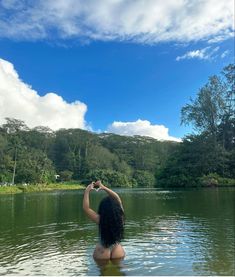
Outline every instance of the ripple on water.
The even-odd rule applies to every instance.
[[[73,222],[70,208],[67,216],[63,214],[63,222],[58,222],[58,215],[54,216],[53,204],[49,218],[41,218],[38,222],[32,218],[26,226],[17,221],[12,221],[15,225],[10,224],[8,228],[3,228],[0,239],[0,275],[99,275],[106,274],[112,272],[123,275],[233,275],[235,270],[231,268],[234,254],[234,221],[229,213],[218,216],[217,201],[214,211],[201,210],[193,206],[191,211],[187,208],[192,204],[187,202],[186,208],[182,209],[181,205],[175,205],[175,198],[186,201],[183,192],[157,191],[151,191],[139,190],[131,199],[138,204],[138,198],[141,202],[145,201],[144,212],[137,215],[134,209],[130,213],[131,219],[126,220],[126,239],[122,242],[126,252],[126,257],[120,266],[112,265],[105,267],[97,267],[92,258],[92,254],[97,238],[97,227],[83,218],[74,217]],[[154,211],[150,204],[159,199],[164,201],[159,202]],[[63,198],[60,198],[61,208],[63,208]],[[51,199],[59,194],[50,194]],[[4,205],[8,205],[8,201],[4,201]],[[222,228],[225,222],[227,227]],[[41,210],[41,205],[36,207]],[[162,212],[157,212],[158,207]],[[220,202],[220,207],[224,204]]]
[[[57,231],[51,230],[58,225],[52,224],[48,225],[30,227],[31,231],[27,235],[27,232],[17,234],[15,240],[16,243],[12,243],[12,239],[11,232],[5,232],[4,248],[0,255],[0,275],[9,274],[21,274],[26,275],[31,274],[65,275],[70,272],[72,274],[85,274],[87,266],[87,242],[81,238],[74,241],[70,239],[71,244],[67,243],[64,239],[68,233],[85,231],[89,229],[94,229],[94,225],[82,226],[81,228],[76,224],[64,224],[65,229],[61,229]],[[80,266],[75,268],[74,267],[74,263]],[[65,242],[63,245],[63,239]]]

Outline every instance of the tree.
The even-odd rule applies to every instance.
[[[225,83],[225,88],[223,96],[225,101],[225,107],[223,116],[220,125],[219,123],[218,136],[219,140],[222,142],[223,146],[226,150],[231,150],[234,148],[235,140],[235,65],[231,64],[224,68],[222,72],[223,79],[224,85]]]
[[[72,180],[73,172],[68,170],[64,170],[64,171],[59,172],[59,181],[70,181]]]
[[[131,187],[136,185],[136,182],[127,176],[119,172],[112,170],[91,170],[87,175],[87,179],[91,181],[102,180],[103,183],[106,184],[110,185],[112,187]]]
[[[23,151],[23,148],[19,153],[18,163],[17,165],[16,178],[15,178],[17,183],[35,183],[33,184],[41,183],[45,183],[54,182],[55,180],[55,171],[52,163],[48,158],[45,153],[39,150],[34,149],[30,149],[30,152],[26,147]]]
[[[234,143],[235,127],[235,87],[234,83],[235,77],[235,65],[230,64],[223,69],[220,76],[213,76],[209,78],[209,82],[204,86],[200,89],[195,100],[190,100],[191,103],[183,107],[181,111],[181,123],[187,125],[192,124],[194,128],[200,132],[206,131],[212,134],[216,138],[220,139],[226,149],[231,148]]]
[[[209,82],[203,87],[199,91],[195,100],[190,99],[191,104],[188,104],[181,109],[181,123],[187,125],[192,123],[195,128],[200,131],[209,131],[212,135],[216,136],[217,128],[221,122],[224,115],[226,105],[225,100],[223,97],[225,87],[223,83],[218,76],[213,76],[209,78]]]
[[[0,133],[0,183],[4,182],[5,183],[10,183],[12,179],[12,173],[13,161],[11,156],[9,155],[8,150],[8,143],[7,139],[4,135]]]
[[[136,170],[133,175],[133,178],[136,180],[137,186],[142,187],[154,187],[156,182],[154,174],[151,173],[147,171],[143,170]]]
[[[7,118],[5,118],[6,122],[6,123],[2,125],[3,131],[4,129],[7,133],[12,134],[10,133],[15,133],[21,131],[27,131],[29,130],[28,126],[24,123],[24,121],[18,119],[12,118],[5,117]]]
[[[192,124],[194,128],[199,132],[195,135],[190,135],[186,136],[176,152],[174,152],[168,160],[165,167],[159,171],[157,175],[158,183],[162,185],[180,186],[196,185],[200,177],[216,174],[223,177],[230,177],[234,176],[234,155],[232,149],[234,149],[235,127],[234,92],[234,65],[229,65],[223,69],[221,76],[214,76],[210,77],[208,83],[199,90],[195,100],[190,99],[190,103],[183,107],[181,111],[182,119],[181,117],[182,124]]]

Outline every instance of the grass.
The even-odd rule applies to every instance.
[[[86,187],[83,185],[74,183],[70,184],[58,183],[53,183],[49,184],[40,184],[24,186],[23,185],[9,186],[4,186],[0,187],[0,194],[13,194],[20,193],[41,192],[45,191],[62,190],[74,190],[83,189]]]
[[[21,190],[16,186],[6,186],[4,187],[0,187],[0,194],[13,194],[20,193],[23,191]]]

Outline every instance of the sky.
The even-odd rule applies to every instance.
[[[111,132],[123,135],[143,135],[162,140],[179,140],[192,131],[192,127],[180,125],[180,109],[195,97],[200,88],[206,84],[209,76],[220,73],[223,67],[234,61],[234,0],[181,0],[177,1],[169,0],[104,0],[100,1],[88,0],[28,1],[0,0],[0,125],[5,122],[5,117],[13,117],[23,120],[30,127],[44,125],[56,130],[63,128],[80,128],[98,132]]]

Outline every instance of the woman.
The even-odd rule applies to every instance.
[[[99,225],[99,234],[100,240],[95,249],[93,255],[94,259],[119,259],[124,257],[125,253],[123,248],[120,243],[121,239],[123,238],[124,228],[124,212],[121,200],[117,193],[116,193],[102,184],[99,180],[98,182],[92,182],[85,190],[83,202],[83,208],[88,217],[93,221]],[[95,190],[99,190],[103,190],[108,193],[108,197],[106,197],[101,201],[98,209],[98,213],[91,209],[89,203],[89,195],[90,191],[95,189]]]

